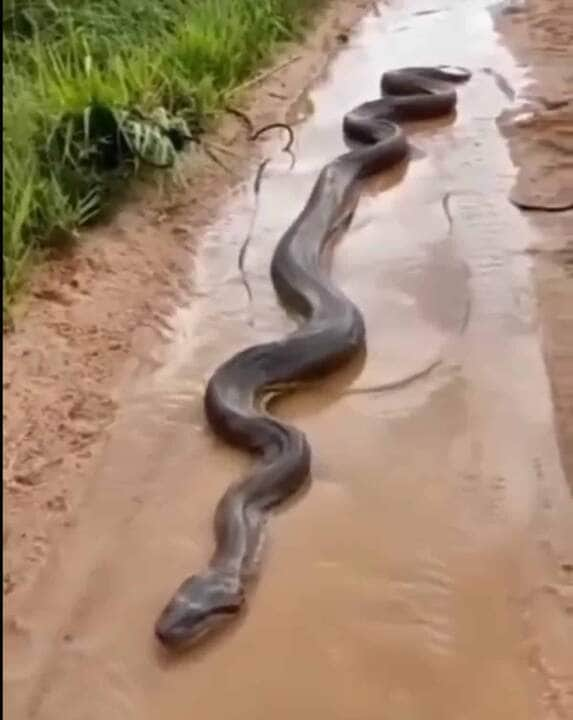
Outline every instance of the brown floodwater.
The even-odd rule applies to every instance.
[[[542,355],[527,248],[539,240],[526,218],[507,201],[514,172],[495,120],[527,78],[495,36],[487,3],[481,0],[403,0],[365,18],[303,105],[312,112],[297,125],[294,169],[273,141],[245,265],[254,298],[250,305],[237,268],[237,256],[253,211],[252,179],[225,199],[198,252],[194,272],[197,295],[166,320],[171,337],[156,365],[133,362],[118,415],[76,525],[67,531],[17,615],[7,620],[5,683],[7,717],[70,720],[250,720],[307,717],[316,720],[520,720],[573,717],[573,509],[558,456],[549,386]],[[240,347],[285,334],[291,327],[268,282],[268,264],[277,240],[301,208],[322,165],[342,150],[341,115],[357,103],[377,96],[380,73],[393,66],[441,63],[468,66],[475,75],[461,90],[456,119],[408,128],[415,151],[412,162],[367,184],[349,230],[338,242],[331,263],[335,279],[364,312],[368,334],[368,357],[318,385],[275,401],[272,410],[306,431],[314,450],[313,483],[305,494],[271,519],[262,575],[243,619],[213,642],[175,660],[156,646],[152,624],[180,580],[205,565],[212,548],[211,519],[218,497],[246,466],[249,459],[217,442],[206,427],[202,409],[203,385],[215,367]],[[390,385],[379,392],[339,395],[345,389]]]

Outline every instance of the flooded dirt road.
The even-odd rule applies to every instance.
[[[189,718],[220,720],[307,717],[344,720],[573,718],[573,510],[557,452],[548,382],[541,354],[527,247],[537,240],[525,217],[507,201],[514,171],[494,120],[518,92],[525,73],[497,41],[486,3],[479,0],[434,3],[405,0],[364,19],[325,77],[298,109],[310,115],[298,125],[294,170],[273,142],[245,266],[254,297],[250,305],[237,268],[237,255],[252,218],[252,180],[228,198],[206,236],[195,265],[197,295],[165,321],[171,339],[154,363],[140,361],[129,370],[121,411],[76,524],[68,530],[37,583],[6,620],[6,708],[9,717],[70,720]],[[212,370],[238,348],[286,333],[292,326],[277,303],[268,279],[268,264],[276,242],[301,207],[322,165],[342,150],[341,121],[344,111],[377,94],[380,73],[395,66],[440,63],[468,66],[475,75],[461,90],[456,119],[409,128],[415,156],[408,165],[368,183],[351,226],[332,256],[332,275],[365,314],[369,348],[366,360],[314,387],[274,403],[273,410],[306,431],[314,451],[313,484],[304,497],[271,520],[263,574],[244,620],[212,645],[174,661],[155,645],[152,626],[165,601],[183,577],[204,566],[212,547],[212,511],[223,491],[249,459],[220,445],[205,428],[201,393]],[[339,396],[343,390],[389,384],[385,391]]]

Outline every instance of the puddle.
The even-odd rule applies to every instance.
[[[536,241],[533,228],[507,200],[514,171],[494,121],[525,78],[495,36],[486,2],[475,0],[435,5],[404,0],[365,19],[304,104],[313,113],[297,127],[295,168],[273,143],[245,267],[254,296],[250,306],[237,267],[237,255],[252,218],[252,181],[234,192],[205,236],[196,265],[197,298],[170,318],[172,339],[162,367],[135,373],[76,528],[71,528],[16,618],[7,623],[6,708],[11,718],[226,720],[307,717],[327,720],[561,718],[573,712],[573,652],[570,641],[573,612],[573,517],[556,447],[548,383],[540,350],[527,247]],[[369,356],[319,386],[278,401],[273,409],[308,433],[314,453],[313,483],[306,496],[272,519],[262,577],[244,621],[202,651],[171,661],[157,649],[151,630],[157,614],[180,580],[205,564],[211,550],[212,512],[221,493],[246,465],[248,459],[217,442],[206,430],[202,409],[203,385],[215,367],[240,347],[285,334],[292,324],[278,305],[268,278],[268,265],[277,240],[303,204],[322,165],[344,149],[341,130],[342,113],[378,93],[379,74],[393,67],[441,63],[469,67],[475,75],[461,90],[456,120],[410,127],[414,161],[368,183],[350,228],[337,246],[331,263],[334,278],[365,314]],[[384,392],[335,397],[337,391],[389,383],[397,386]]]

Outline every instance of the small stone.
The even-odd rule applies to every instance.
[[[67,509],[67,503],[65,497],[62,495],[57,495],[49,499],[46,503],[46,507],[50,510],[56,512],[65,512]]]
[[[15,587],[15,583],[10,574],[11,573],[6,573],[3,577],[3,595],[9,595],[13,591]]]

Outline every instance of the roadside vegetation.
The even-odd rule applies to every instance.
[[[311,14],[324,0],[101,0],[4,0],[3,7],[3,223],[3,304],[5,312],[22,283],[31,260],[75,236],[73,230],[97,218],[130,177],[143,166],[171,167],[178,152],[192,139],[197,139],[224,103],[229,94],[269,59],[277,44],[298,36]]]

